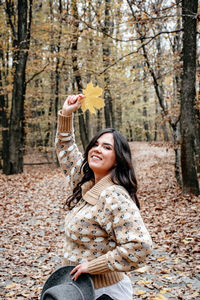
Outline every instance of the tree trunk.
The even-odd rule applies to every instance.
[[[62,2],[63,1],[59,0],[59,20],[60,18],[59,27],[59,31],[57,44],[56,51],[56,68],[55,73],[56,77],[55,88],[55,96],[56,94],[55,101],[55,118],[57,118],[58,112],[59,95],[59,91],[60,73],[60,50],[61,46],[62,28],[62,17],[61,19],[63,9],[62,6]],[[55,126],[55,130],[53,133],[54,137],[55,136],[56,130],[56,124]],[[57,125],[57,122],[56,123]]]
[[[148,141],[150,141],[149,124],[148,125],[147,115],[147,108],[146,104],[148,100],[147,95],[147,93],[144,85],[143,96],[144,105],[143,108],[143,115],[144,119],[143,123],[146,139]],[[143,83],[145,83],[146,79],[146,73],[144,69],[143,73],[144,71],[143,78]]]
[[[110,13],[111,7],[111,0],[105,0],[105,17],[104,24],[103,33],[105,33],[103,37],[103,62],[105,70],[109,65],[110,63],[110,54],[111,56],[110,49],[110,43],[109,39],[106,34],[110,34],[112,30],[111,27],[112,24],[111,19]],[[115,127],[115,120],[113,108],[112,98],[110,90],[110,79],[109,74],[107,71],[104,75],[104,94],[105,104],[104,111],[106,127]]]
[[[198,109],[196,109],[197,123],[197,144],[196,148],[197,152],[197,158],[196,162],[197,166],[197,172],[200,173],[200,110]],[[198,78],[199,92],[197,102],[197,107],[199,107],[200,103],[200,62],[198,62],[197,69]]]
[[[173,140],[175,155],[175,166],[174,164],[175,170],[175,175],[178,185],[182,186],[181,169],[181,159],[180,142],[181,135],[180,130],[180,123],[179,121],[174,125],[173,130]]]
[[[172,50],[174,54],[174,56],[177,56],[177,60],[179,60],[179,64],[177,68],[176,67],[175,72],[173,75],[173,97],[174,101],[173,102],[176,107],[177,103],[181,103],[181,97],[180,99],[181,89],[181,71],[180,73],[181,65],[180,67],[181,62],[182,42],[181,32],[177,32],[174,37],[174,40],[172,44]],[[175,175],[177,182],[179,186],[182,186],[181,165],[181,145],[180,140],[181,142],[180,122],[180,118],[176,116],[177,120],[173,121],[172,125],[172,129],[173,141],[175,153]],[[176,10],[177,16],[181,15],[181,3],[177,0],[176,1]],[[181,21],[179,17],[177,17],[176,31],[181,29]]]
[[[27,0],[17,1],[18,24],[17,37],[14,41],[15,50],[14,65],[14,77],[12,97],[12,104],[10,117],[9,136],[9,147],[8,162],[6,163],[5,174],[12,174],[19,173],[23,171],[23,163],[24,143],[25,139],[24,124],[24,106],[26,87],[26,65],[28,56],[28,52],[30,41],[30,28],[32,13],[32,0],[30,0],[29,5],[29,10],[28,7]],[[10,10],[7,10],[7,14],[11,13]]]
[[[182,10],[183,28],[184,32],[183,37],[183,72],[181,90],[181,139],[181,165],[182,169],[183,191],[187,193],[194,193],[195,195],[199,195],[199,187],[195,159],[195,134],[196,130],[195,125],[196,125],[195,118],[195,111],[194,109],[196,93],[196,43],[197,19],[196,19],[198,7],[198,0],[182,0]]]
[[[9,130],[8,132],[9,123],[7,111],[8,109],[8,95],[6,94],[2,94],[1,92],[0,97],[0,119],[2,126],[2,150],[1,148],[3,162],[3,166],[0,166],[1,167],[3,167],[3,171],[5,174],[5,170],[7,169],[7,164],[9,156],[8,157],[9,141]],[[5,70],[5,59],[3,49],[0,49],[0,58],[2,62],[2,67],[4,67],[0,71],[0,90],[2,89],[3,85],[3,80],[5,80],[7,82],[6,78],[8,74],[7,75],[5,71],[3,71],[4,68]]]
[[[76,82],[78,91],[80,94],[82,91],[82,84],[80,72],[78,66],[77,49],[78,51],[78,40],[79,36],[78,33],[79,27],[78,12],[77,5],[76,1],[72,1],[72,8],[74,19],[74,24],[73,22],[74,27],[73,32],[72,47],[71,45],[72,53],[72,62],[74,77],[74,81]],[[86,124],[82,110],[79,107],[78,111],[79,115],[78,114],[79,122],[79,128],[81,140],[84,150],[89,142]]]
[[[154,139],[152,140],[157,141],[158,137],[158,125],[157,118],[159,109],[158,111],[158,109],[159,105],[157,101],[155,103],[155,118],[154,129],[155,127],[154,132]]]

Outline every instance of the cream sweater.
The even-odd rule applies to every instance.
[[[151,252],[152,242],[149,234],[144,224],[138,209],[126,190],[121,186],[113,183],[109,174],[94,185],[94,182],[87,182],[82,187],[82,193],[83,197],[73,209],[67,212],[65,223],[65,230],[64,263],[76,265],[86,260],[89,261],[89,272],[92,276],[95,288],[111,285],[119,281],[123,278],[123,272],[130,271],[142,266],[147,255]],[[60,164],[64,171],[67,180],[67,184],[73,189],[80,180],[82,175],[80,171],[80,167],[82,162],[82,155],[75,144],[72,126],[72,117],[68,117],[62,116],[59,112],[56,142],[57,153]]]

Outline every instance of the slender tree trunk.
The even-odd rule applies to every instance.
[[[1,92],[0,97],[0,118],[2,126],[2,149],[3,168],[3,172],[4,174],[8,167],[7,165],[9,156],[8,157],[9,151],[8,153],[9,145],[9,133],[8,129],[9,125],[9,121],[7,112],[8,108],[8,95],[6,94],[2,94]],[[3,85],[2,82],[3,82],[3,78],[6,78],[6,74],[1,70],[0,71],[0,91]],[[5,67],[4,56],[3,49],[1,49],[0,52],[0,58],[2,61],[2,65],[4,69]]]
[[[55,101],[55,117],[57,120],[58,111],[59,95],[59,91],[60,73],[60,49],[61,45],[62,27],[62,17],[61,19],[62,14],[62,10],[63,10],[62,6],[62,2],[63,1],[59,0],[59,21],[60,19],[59,26],[59,31],[57,44],[56,59],[56,68],[55,72],[56,76],[55,89],[55,96],[56,94]],[[54,134],[55,136],[55,131]],[[56,123],[57,125],[57,122]],[[55,127],[56,129],[56,126]]]
[[[4,170],[6,174],[12,174],[19,173],[23,171],[23,158],[25,137],[24,126],[25,121],[24,116],[24,106],[26,87],[26,66],[28,55],[28,51],[30,43],[30,28],[32,13],[32,0],[29,1],[29,9],[27,0],[18,0],[17,3],[18,22],[17,27],[17,34],[13,31],[15,37],[14,44],[15,48],[14,65],[14,77],[12,97],[12,104],[10,117],[9,134],[9,156],[6,169]],[[9,7],[10,3],[7,2],[7,12],[11,24],[13,25],[11,19],[9,15],[11,12]],[[15,26],[11,26],[12,30]]]
[[[155,118],[154,129],[155,127],[154,132],[154,141],[157,141],[158,137],[158,121],[157,123],[158,109],[159,105],[157,101],[155,103]]]
[[[182,0],[182,14],[184,35],[183,36],[183,71],[181,91],[181,159],[182,174],[183,186],[183,191],[187,193],[193,192],[195,195],[199,195],[199,187],[195,159],[195,141],[196,137],[195,133],[196,131],[195,112],[194,108],[196,95],[196,43],[197,19],[198,0]]]
[[[105,68],[109,66],[110,60],[110,54],[111,56],[110,49],[110,43],[109,39],[106,34],[111,33],[112,29],[112,25],[110,13],[111,7],[111,0],[105,0],[105,18],[103,31],[105,34],[103,37],[103,63]],[[106,127],[115,127],[115,118],[113,109],[113,105],[112,98],[110,90],[110,81],[109,72],[104,73],[104,96],[105,102],[104,113],[105,117]]]
[[[166,106],[166,103],[164,95],[164,90],[162,77],[160,67],[159,65],[160,63],[159,59],[160,60],[162,53],[161,41],[161,37],[159,35],[158,38],[156,40],[156,44],[158,60],[157,72],[157,76],[154,77],[161,78],[159,81],[159,96],[162,102],[162,104],[166,111],[168,110]],[[163,131],[164,142],[165,141],[169,141],[168,133],[167,128],[165,117],[165,115],[161,110],[162,119],[163,119],[161,123],[161,127]],[[162,29],[160,24],[158,24],[158,28],[160,32]],[[143,51],[147,56],[146,48],[145,51]],[[157,4],[159,5],[160,4],[160,0],[159,0]],[[154,73],[153,69],[152,70]],[[156,80],[157,82],[157,79]]]
[[[115,128],[120,131],[123,125],[122,118],[122,105],[120,97],[117,96],[116,98],[115,107],[116,120],[115,124]]]
[[[101,115],[100,111],[97,111],[97,132],[101,130],[102,128],[102,124]]]
[[[72,55],[72,62],[74,77],[74,79],[77,85],[78,92],[81,93],[82,91],[82,84],[80,72],[78,66],[77,49],[78,51],[78,41],[79,35],[78,33],[79,29],[78,10],[76,0],[72,0],[72,8],[74,19],[74,24],[73,22],[74,27],[73,32],[72,47],[71,45]],[[81,140],[84,150],[89,142],[86,124],[82,110],[79,107],[78,111],[79,115],[78,114],[79,122],[79,128]]]
[[[197,150],[197,172],[200,173],[200,110],[198,109],[196,109],[197,123],[197,142],[198,140],[196,148]],[[200,62],[198,62],[197,69],[198,78],[199,92],[197,102],[197,106],[199,106],[200,104]]]
[[[148,100],[147,95],[147,93],[144,85],[143,99],[144,103],[143,110],[143,114],[144,120],[143,122],[146,138],[147,141],[151,141],[150,140],[149,125],[147,119],[147,108],[146,104]],[[143,79],[143,83],[145,83],[146,79],[146,73],[144,69]]]
[[[174,37],[174,41],[172,45],[172,49],[174,54],[177,58],[177,61],[179,58],[179,66],[176,70],[175,68],[175,74],[173,74],[173,87],[174,91],[173,96],[173,101],[176,107],[177,103],[181,103],[181,97],[180,99],[181,89],[181,73],[180,71],[181,67],[180,65],[181,61],[182,41],[181,32],[177,32]],[[181,142],[180,122],[180,118],[178,117],[176,121],[172,123],[172,129],[173,141],[175,153],[175,175],[177,182],[180,186],[182,186],[181,165],[181,145],[180,140]],[[176,6],[177,16],[181,15],[181,3],[177,0],[176,1]],[[176,30],[180,30],[181,28],[181,20],[178,16],[177,19]]]
[[[179,121],[174,125],[173,132],[173,140],[175,155],[175,175],[177,182],[180,186],[182,185],[181,170],[181,159],[180,142],[181,135],[180,132],[180,123]]]

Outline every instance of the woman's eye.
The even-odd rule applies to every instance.
[[[103,147],[107,150],[110,150],[112,148],[109,146],[105,146]]]

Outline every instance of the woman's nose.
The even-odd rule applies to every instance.
[[[97,146],[96,146],[94,150],[97,152],[101,152],[101,146],[99,145]]]

